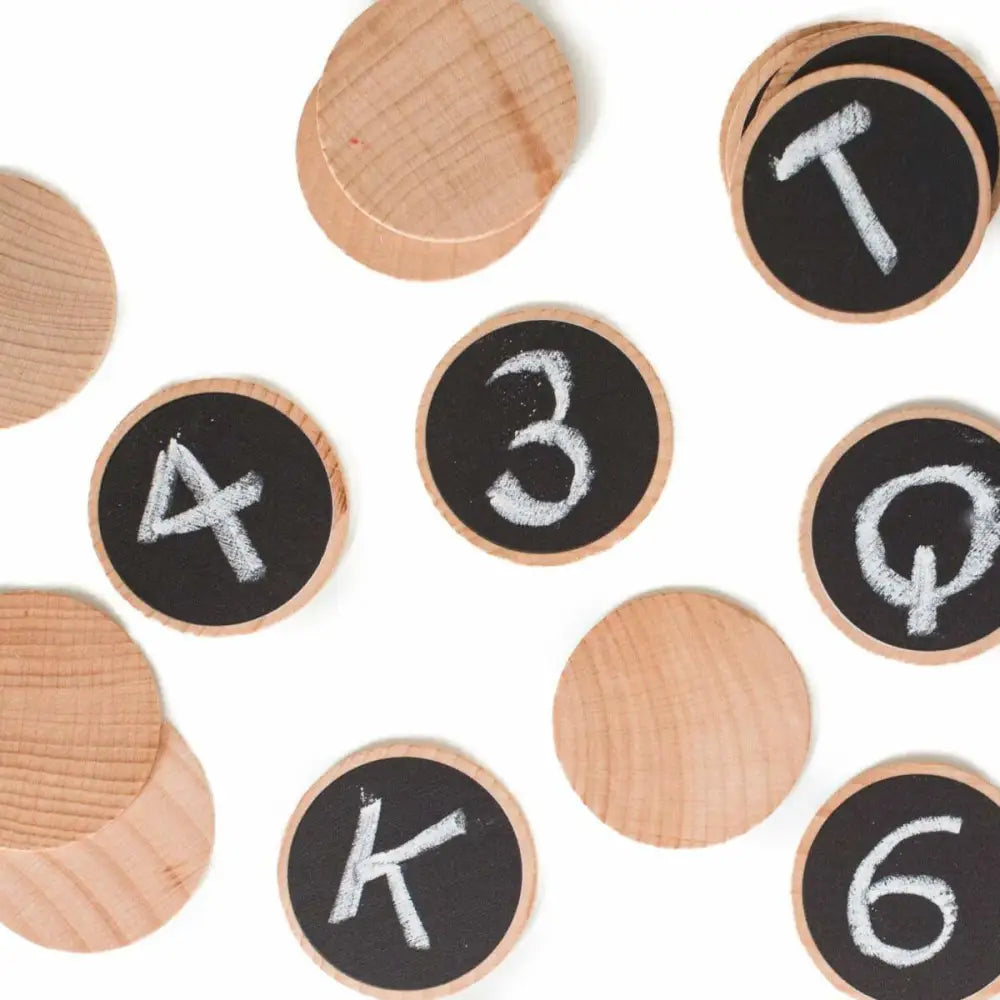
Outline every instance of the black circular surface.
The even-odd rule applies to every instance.
[[[292,837],[287,866],[288,892],[295,918],[308,941],[333,968],[356,980],[380,989],[420,990],[452,982],[477,967],[496,949],[508,930],[517,911],[522,889],[522,860],[517,837],[504,810],[482,785],[454,767],[428,759],[401,756],[365,763],[333,781],[308,807]],[[353,916],[348,907],[338,912],[344,880],[363,809],[377,803],[377,831],[369,856],[396,849],[460,811],[459,827],[464,830],[399,865],[403,879],[425,937],[422,942],[407,939],[386,878],[376,876],[364,884]]]
[[[945,418],[904,419],[874,431],[850,447],[836,463],[818,490],[810,531],[813,558],[822,586],[837,609],[862,632],[894,647],[910,650],[951,650],[976,642],[1000,628],[1000,566],[989,549],[992,543],[979,532],[977,546],[984,554],[984,572],[958,592],[945,598],[936,609],[936,626],[924,635],[910,623],[910,607],[886,600],[869,582],[863,568],[857,539],[859,511],[875,491],[898,478],[945,467],[961,467],[981,478],[984,496],[1000,485],[1000,442],[972,426]],[[932,547],[936,561],[938,587],[955,580],[969,557],[974,533],[974,503],[968,491],[941,471],[928,474],[928,481],[902,490],[887,506],[877,526],[885,548],[885,564],[902,577],[911,579],[916,553],[919,547]]]
[[[823,824],[807,854],[802,881],[802,905],[810,934],[825,962],[852,987],[875,1000],[964,1000],[1000,977],[1000,810],[990,798],[963,782],[938,775],[903,774],[876,781],[845,800]],[[893,892],[873,900],[862,890],[892,877],[919,876],[942,881],[952,895],[954,922],[951,937],[936,947],[947,922],[940,907],[923,896]],[[884,839],[901,830],[901,835],[885,844],[887,856],[855,882],[857,870]],[[867,912],[878,944],[874,946],[858,918],[859,908]],[[905,958],[882,950],[882,945],[910,952],[926,948],[927,958],[915,953]],[[858,907],[851,909],[853,883]]]
[[[223,626],[252,621],[280,608],[301,590],[319,565],[331,536],[333,505],[329,475],[318,452],[304,432],[278,409],[242,394],[227,392],[201,392],[169,401],[140,419],[124,436],[111,455],[101,479],[97,509],[100,534],[109,559],[124,583],[141,601],[168,617],[199,626]],[[257,558],[251,579],[240,580],[213,527],[139,540],[160,454],[166,455],[172,441],[186,449],[220,490],[254,475],[259,485],[259,497],[235,515]],[[168,519],[198,506],[185,477],[178,476],[163,516]]]
[[[980,204],[976,165],[964,136],[939,106],[910,87],[883,79],[858,77],[817,83],[771,115],[749,153],[743,180],[743,211],[749,237],[768,270],[787,288],[814,305],[832,311],[859,314],[883,312],[903,307],[937,288],[959,264],[975,233]],[[863,240],[824,161],[815,158],[792,175],[779,180],[776,166],[795,139],[845,109],[859,104],[870,116],[869,127],[839,148],[896,254],[890,262],[881,265]]]
[[[474,341],[448,366],[433,394],[427,414],[425,438],[429,471],[442,498],[458,519],[479,536],[506,549],[527,553],[561,553],[587,546],[612,532],[631,515],[646,495],[656,469],[661,431],[651,390],[633,361],[609,340],[579,325],[553,320],[539,319],[511,323]],[[582,438],[589,455],[591,477],[587,493],[556,521],[545,524],[515,523],[491,503],[490,489],[508,472],[529,496],[546,504],[570,500],[576,471],[573,461],[557,445],[534,442],[511,448],[516,435],[523,429],[550,421],[557,405],[553,385],[544,372],[527,370],[493,377],[500,367],[523,354],[538,352],[562,356],[571,382],[568,409],[562,425]]]

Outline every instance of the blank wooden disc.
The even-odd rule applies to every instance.
[[[316,93],[314,89],[307,102],[300,121],[297,143],[297,160],[299,181],[308,207],[313,217],[330,240],[359,263],[393,277],[416,280],[438,280],[456,277],[476,271],[500,258],[520,242],[537,220],[541,209],[507,229],[483,239],[458,242],[431,242],[411,239],[379,224],[355,206],[334,178],[322,153],[317,132]]]
[[[0,174],[0,428],[31,420],[61,404],[79,391],[96,370],[108,349],[116,315],[116,290],[110,260],[97,234],[79,212],[61,196],[31,180],[11,174]]]
[[[633,839],[663,847],[698,847],[721,842],[743,833],[767,817],[792,789],[804,765],[810,742],[810,708],[806,686],[796,661],[778,636],[747,609],[711,595],[694,592],[661,592],[634,599],[610,614],[589,632],[571,656],[560,680],[553,708],[556,750],[572,787],[600,820]]]
[[[212,796],[200,763],[172,726],[164,724],[162,744],[149,781],[123,814],[87,839],[42,851],[0,851],[0,921],[18,934],[45,947],[77,952],[95,952],[125,946],[158,929],[179,911],[197,887],[209,863],[214,839],[214,814]]]
[[[120,814],[134,799],[150,776],[159,747],[162,712],[156,680],[141,650],[117,623],[91,605],[64,595],[35,592],[17,592],[0,595],[0,847],[28,850],[55,846],[90,835]]]
[[[369,7],[347,29],[330,56],[318,89],[319,140],[333,174],[352,202],[375,221],[399,233],[421,240],[475,240],[497,233],[527,219],[543,205],[570,161],[577,130],[577,105],[571,70],[553,36],[537,18],[514,0],[384,0]]]

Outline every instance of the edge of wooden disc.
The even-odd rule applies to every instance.
[[[159,929],[182,909],[201,881],[209,863],[214,841],[214,810],[211,792],[199,761],[171,724],[164,722],[160,749],[148,782],[123,813],[87,838],[39,852],[0,850],[0,922],[23,937],[41,946],[72,952],[97,952],[126,946]]]
[[[844,615],[827,593],[817,567],[812,542],[812,522],[819,494],[833,468],[852,447],[875,432],[891,425],[914,419],[937,419],[951,421],[975,428],[1000,443],[1000,426],[956,407],[936,405],[906,404],[880,413],[855,428],[831,450],[810,482],[800,519],[799,542],[802,565],[810,590],[828,619],[845,635],[866,650],[894,660],[920,665],[934,666],[953,663],[972,658],[1000,643],[1000,625],[991,633],[974,642],[946,650],[912,650],[892,645],[869,635]]]
[[[537,893],[538,866],[534,844],[526,818],[516,799],[492,773],[461,754],[438,744],[419,742],[384,742],[353,753],[325,772],[305,793],[288,822],[280,850],[277,874],[281,901],[294,936],[304,950],[320,968],[339,982],[369,996],[394,1000],[406,998],[424,1000],[451,995],[484,978],[506,958],[521,937],[531,917]],[[314,948],[301,929],[290,898],[287,875],[291,844],[302,818],[319,794],[341,777],[367,763],[399,757],[413,757],[445,764],[464,774],[484,788],[502,809],[513,829],[520,851],[522,863],[521,891],[518,905],[505,935],[490,954],[476,967],[455,980],[428,989],[410,990],[381,989],[354,979],[337,969]]]
[[[103,569],[120,595],[143,614],[180,631],[201,635],[219,636],[250,633],[288,617],[311,600],[330,577],[339,560],[346,541],[349,522],[349,496],[337,451],[323,430],[302,408],[283,395],[257,382],[228,378],[210,378],[181,382],[155,393],[130,411],[114,430],[98,457],[91,480],[89,500],[89,521],[92,541]],[[125,435],[148,414],[165,404],[182,397],[212,392],[242,395],[269,405],[293,421],[312,443],[328,475],[332,502],[332,522],[330,536],[323,554],[313,574],[298,592],[284,604],[262,616],[245,622],[223,625],[203,625],[185,622],[161,612],[138,597],[120,576],[107,554],[100,529],[98,504],[101,485],[108,461]]]
[[[306,102],[299,125],[296,152],[298,178],[306,204],[314,220],[330,240],[355,261],[382,274],[405,280],[433,281],[454,278],[483,269],[505,255],[517,245],[533,227],[545,206],[544,202],[534,213],[509,228],[483,239],[457,242],[429,242],[406,237],[378,223],[362,211],[350,200],[333,175],[323,154],[316,126],[316,87]]]
[[[734,224],[745,253],[769,286],[787,301],[816,316],[847,323],[878,323],[913,314],[935,302],[954,286],[969,267],[978,252],[991,216],[992,204],[988,170],[983,150],[971,126],[956,105],[937,90],[911,74],[867,64],[857,64],[823,70],[809,75],[785,88],[775,98],[763,105],[741,141],[733,168],[731,190],[731,207]],[[951,121],[966,142],[978,180],[979,200],[976,222],[964,254],[939,284],[914,300],[893,308],[874,312],[846,312],[821,306],[799,295],[778,279],[760,256],[749,234],[743,210],[743,181],[748,159],[763,130],[778,111],[804,92],[834,81],[854,78],[885,80],[910,89],[936,105]]]
[[[893,22],[848,22],[826,32],[821,36],[801,37],[785,51],[783,64],[765,88],[762,105],[778,94],[804,65],[821,52],[842,42],[861,37],[885,35],[921,42],[937,50],[959,65],[977,84],[992,112],[998,138],[998,157],[1000,157],[1000,99],[985,73],[964,51],[943,37],[917,27]],[[992,210],[995,214],[1000,201],[1000,167],[992,189]]]
[[[867,770],[853,778],[824,803],[810,823],[797,849],[791,890],[796,926],[802,944],[819,970],[835,988],[858,1000],[871,1000],[868,994],[862,993],[850,985],[829,965],[817,946],[808,927],[803,900],[802,885],[807,859],[816,837],[831,815],[845,802],[864,788],[889,778],[908,775],[932,775],[950,779],[966,785],[983,794],[1000,807],[1000,790],[980,776],[969,770],[951,765],[908,759],[882,764]],[[969,996],[965,1000],[984,1000],[1000,991],[1000,976],[985,988]]]
[[[609,549],[633,532],[649,514],[661,495],[667,480],[673,457],[673,425],[665,390],[651,364],[632,342],[610,325],[588,314],[563,307],[519,307],[486,320],[456,343],[436,366],[426,386],[419,406],[416,431],[416,447],[419,470],[426,489],[435,507],[457,533],[485,552],[525,565],[546,566],[566,564]],[[511,549],[488,540],[467,526],[451,509],[438,490],[428,459],[426,444],[426,425],[430,406],[441,379],[453,362],[472,344],[492,332],[517,323],[532,320],[552,320],[579,326],[609,341],[633,363],[649,390],[657,416],[659,435],[657,458],[649,484],[642,498],[629,515],[614,529],[595,541],[563,552],[535,553]]]

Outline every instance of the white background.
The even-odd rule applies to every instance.
[[[924,669],[882,660],[851,644],[822,615],[802,579],[796,540],[800,504],[815,468],[839,438],[880,409],[914,399],[952,399],[1000,417],[995,343],[1000,233],[992,232],[972,269],[943,301],[915,317],[877,328],[829,324],[794,309],[766,287],[739,250],[717,164],[717,128],[730,88],[746,64],[782,31],[811,20],[903,18],[951,37],[1000,80],[1000,7],[977,0],[913,0],[895,7],[840,9],[810,0],[679,4],[632,0],[531,0],[570,55],[581,96],[582,134],[575,163],[533,232],[508,258],[471,278],[421,287],[368,273],[329,244],[308,215],[297,185],[293,150],[299,113],[331,47],[365,0],[285,0],[281,3],[7,0],[0,32],[0,163],[56,186],[79,205],[106,241],[119,283],[120,319],[110,356],[82,394],[53,414],[0,435],[0,577],[5,585],[64,588],[89,595],[118,616],[154,663],[170,716],[204,763],[216,798],[218,833],[213,865],[200,891],[170,925],[134,947],[90,958],[46,952],[0,929],[4,992],[45,997],[203,997],[222,990],[245,996],[312,998],[352,995],[313,966],[289,933],[276,891],[276,861],[285,823],[304,790],[337,759],[374,739],[421,737],[448,741],[494,770],[520,800],[533,826],[541,864],[540,902],[528,932],[504,965],[467,995],[486,998],[705,996],[835,997],[798,942],[788,893],[794,848],[817,807],[851,775],[886,758],[915,752],[960,760],[1000,778],[996,725],[1000,650],[961,665]],[[133,405],[172,381],[215,375],[262,377],[303,404],[335,440],[346,468],[352,498],[350,545],[332,580],[304,611],[256,636],[225,639],[189,638],[143,618],[116,594],[97,562],[86,525],[91,466],[108,434]],[[768,822],[737,841],[698,852],[663,851],[631,843],[596,821],[571,792],[552,749],[551,700],[565,659],[590,626],[625,598],[662,586],[711,587],[751,605],[779,631],[802,663],[813,698],[815,738],[805,777]],[[487,556],[458,536],[433,509],[416,469],[413,425],[425,381],[446,349],[483,319],[513,306],[545,302],[587,308],[618,326],[650,359],[666,387],[676,424],[675,464],[662,499],[636,533],[610,552],[565,568],[529,569]]]

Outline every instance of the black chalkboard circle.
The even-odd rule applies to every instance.
[[[991,211],[990,183],[985,154],[968,120],[946,96],[915,76],[883,67],[860,65],[824,69],[788,86],[760,110],[740,144],[732,176],[731,196],[734,222],[746,254],[771,287],[799,307],[826,318],[852,322],[883,321],[910,314],[937,300],[963,275],[978,251]]]
[[[207,379],[180,384],[159,392],[135,408],[115,429],[96,463],[90,491],[90,532],[101,563],[117,590],[139,611],[182,631],[216,635],[249,632],[282,619],[302,607],[325,583],[340,557],[348,529],[348,496],[337,452],[319,426],[296,404],[263,385],[231,379]]]
[[[827,616],[844,633],[866,649],[894,659],[932,666],[971,658],[1000,642],[1000,559],[995,558],[1000,539],[1000,427],[959,410],[936,406],[909,406],[886,412],[861,425],[835,447],[811,482],[803,510],[800,535],[802,561],[811,590]],[[919,600],[913,581],[918,575],[926,590]]]
[[[805,833],[797,854],[792,887],[793,904],[800,939],[820,970],[843,993],[867,1000],[964,1000],[991,997],[1000,992],[1000,896],[996,885],[1000,872],[1000,790],[975,774],[950,765],[905,761],[878,766],[854,778],[822,807]]]
[[[606,324],[585,314],[554,308],[524,308],[488,320],[453,347],[432,374],[420,406],[417,425],[418,462],[425,485],[439,511],[461,535],[489,553],[526,564],[549,565],[569,562],[605,550],[634,530],[655,504],[665,484],[672,454],[672,424],[664,390],[650,364],[626,338]]]
[[[482,979],[508,955],[528,924],[536,895],[537,861],[528,823],[514,798],[492,774],[452,750],[429,744],[400,743],[375,746],[355,753],[324,774],[304,796],[289,821],[278,864],[279,889],[286,915],[301,946],[329,975],[360,992],[377,997],[416,995],[428,999],[452,994]],[[367,859],[385,853],[394,854],[380,870],[364,871]]]

